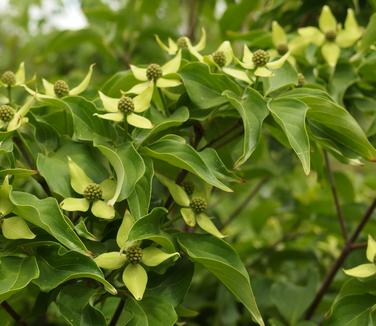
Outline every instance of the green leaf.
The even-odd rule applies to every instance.
[[[60,313],[68,325],[75,326],[106,326],[106,321],[102,313],[92,305],[90,301],[97,290],[77,284],[72,284],[64,287],[59,293],[56,299],[56,303]]]
[[[43,199],[39,199],[32,194],[15,191],[10,193],[10,199],[15,207],[13,212],[22,217],[27,221],[43,229],[58,240],[62,244],[71,249],[87,254],[88,250],[74,231],[72,225],[65,218],[61,211],[55,198],[50,197]]]
[[[138,219],[148,214],[151,199],[152,189],[152,182],[154,174],[154,169],[152,160],[148,158],[144,158],[145,168],[145,173],[137,182],[135,186],[134,190],[127,199],[130,211],[135,218]]]
[[[268,116],[269,112],[264,98],[255,90],[251,88],[247,88],[246,93],[242,98],[229,91],[225,91],[223,94],[231,104],[239,113],[242,119],[244,128],[244,132],[243,149],[242,154],[235,163],[235,167],[238,168],[247,161],[254,151],[255,150],[261,135],[262,126],[264,119]]]
[[[103,144],[94,144],[110,162],[114,169],[116,174],[117,187],[113,198],[109,201],[109,205],[113,206],[116,201],[121,201],[129,197],[134,190],[137,182],[145,174],[145,165],[143,160],[134,147],[129,141],[116,148],[113,148]]]
[[[116,294],[118,292],[110,283],[105,280],[102,272],[91,257],[72,251],[68,251],[57,244],[47,245],[36,248],[36,257],[41,276],[36,280],[32,281],[43,291],[50,291],[63,283],[73,279],[89,278],[102,283],[106,290],[112,294]]]
[[[308,107],[301,101],[291,98],[282,98],[278,99],[275,99],[270,102],[268,106],[272,114],[274,119],[282,129],[286,135],[289,142],[302,164],[305,174],[309,174],[310,170],[310,145],[305,123]]]
[[[370,46],[376,43],[376,13],[374,13],[371,17],[369,21],[366,29],[361,39],[359,47],[360,50],[363,51],[367,50]]]
[[[376,150],[368,140],[364,132],[354,118],[342,107],[332,102],[319,97],[306,97],[301,99],[309,108],[307,116],[309,122],[323,130],[335,141],[364,158],[371,161],[376,159]]]
[[[207,109],[224,104],[227,102],[226,98],[221,95],[226,89],[238,95],[240,94],[240,87],[229,77],[220,73],[211,73],[207,65],[199,63],[189,63],[181,69],[180,74],[188,94],[192,102],[202,109]]]
[[[298,75],[296,71],[290,63],[287,60],[280,69],[273,71],[274,76],[267,78],[263,78],[263,83],[265,95],[268,95],[275,91],[280,90],[284,88],[290,87],[298,84]]]
[[[316,291],[316,277],[311,277],[309,283],[305,286],[298,286],[294,284],[280,282],[273,284],[270,295],[273,302],[289,325],[296,325],[301,318],[305,311],[309,306],[312,301]],[[299,302],[299,304],[295,303]]]
[[[151,240],[159,244],[167,249],[171,253],[176,251],[172,240],[169,234],[163,232],[160,228],[161,223],[165,217],[168,211],[164,208],[158,207],[152,210],[149,214],[141,218],[134,223],[129,233],[128,238],[129,241],[137,241],[147,239]]]
[[[150,286],[149,282],[149,287],[146,292],[146,296],[153,296],[158,297],[164,299],[169,302],[175,307],[182,302],[184,298],[190,287],[194,271],[194,264],[186,259],[179,259],[174,265],[167,270],[165,274],[158,276],[158,279],[153,282],[154,286]]]
[[[0,302],[6,300],[15,293],[23,289],[33,280],[39,278],[39,271],[37,263],[35,257],[15,257],[10,256],[6,257],[0,257]]]
[[[333,76],[330,81],[329,88],[330,93],[334,99],[338,104],[343,105],[343,98],[347,89],[354,83],[356,82],[357,78],[355,71],[352,65],[342,63],[337,65]]]
[[[201,264],[205,268],[216,276],[233,294],[246,308],[252,316],[255,321],[260,325],[264,325],[264,323],[257,306],[250,282],[249,276],[239,257],[232,247],[225,242],[217,238],[210,235],[190,234],[180,234],[178,237],[178,242],[183,249],[193,262]]]
[[[212,169],[215,168],[207,166],[205,161],[201,158],[200,153],[196,151],[193,147],[187,144],[184,138],[176,135],[166,135],[147,147],[143,147],[142,150],[149,156],[160,160],[165,161],[171,165],[184,169],[198,176],[208,183],[216,187],[225,191],[231,192],[232,190],[220,181],[214,174]]]
[[[101,89],[102,92],[106,95],[112,97],[120,97],[121,95],[121,91],[125,91],[132,88],[133,86],[139,82],[135,78],[130,70],[126,70],[128,71],[121,71],[112,76],[109,80],[106,81],[106,82]]]
[[[188,120],[189,116],[189,112],[187,107],[181,107],[176,110],[167,118],[161,113],[158,110],[151,108],[146,116],[149,120],[153,121],[154,127],[151,129],[147,129],[135,128],[132,134],[136,144],[139,146],[147,140],[149,140],[154,136],[163,131],[173,127],[178,126]]]
[[[128,297],[125,305],[125,309],[123,315],[125,319],[130,321],[125,325],[130,326],[173,326],[177,321],[177,315],[172,305],[166,301],[162,299],[158,297],[146,297],[141,301],[137,301],[130,297]]]

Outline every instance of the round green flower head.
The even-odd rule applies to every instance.
[[[182,186],[185,191],[188,195],[192,195],[194,191],[194,184],[192,182],[188,181],[187,181],[183,183]]]
[[[120,99],[118,103],[118,110],[121,112],[126,113],[130,113],[134,111],[134,105],[133,100],[131,97],[123,95]]]
[[[156,81],[158,78],[162,77],[162,70],[160,65],[156,64],[153,63],[148,66],[146,72],[147,79],[150,80]]]
[[[4,122],[9,122],[13,117],[15,113],[15,111],[11,106],[7,105],[3,105],[1,106],[0,107],[0,120],[2,120]]]
[[[277,51],[279,55],[283,55],[287,53],[289,49],[288,50],[288,45],[284,43],[280,44],[277,47]]]
[[[100,200],[102,199],[102,195],[103,193],[101,188],[98,184],[92,183],[94,184],[90,184],[85,188],[84,192],[84,196],[87,200],[91,201]]]
[[[184,48],[188,48],[188,45],[186,37],[182,36],[177,39],[177,43],[178,47],[182,49]]]
[[[268,53],[268,52],[265,51],[260,49],[256,51],[255,51],[252,57],[252,60],[255,66],[259,67],[264,66],[269,62],[270,57]]]
[[[326,40],[330,42],[334,42],[336,39],[336,35],[337,37],[336,31],[332,30],[330,30],[326,32],[325,35]]]
[[[226,57],[224,52],[222,51],[217,51],[213,53],[213,59],[216,64],[221,67],[225,66],[226,62]]]
[[[197,198],[193,198],[190,203],[190,206],[195,213],[198,214],[205,212],[207,208],[207,202],[201,197],[195,197]]]
[[[8,86],[12,86],[16,84],[16,78],[15,74],[11,71],[7,71],[3,73],[1,77],[1,82]]]
[[[302,73],[298,73],[298,87],[300,87],[304,86],[305,82],[305,78],[303,74]]]
[[[63,97],[69,94],[69,88],[68,84],[64,81],[63,80],[59,80],[55,82],[54,87],[54,91],[56,96],[59,97]]]
[[[143,255],[142,250],[139,246],[135,246],[131,247],[126,250],[126,256],[130,263],[135,264],[140,263]]]

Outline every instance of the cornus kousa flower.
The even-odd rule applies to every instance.
[[[2,185],[0,188],[0,223],[3,235],[5,238],[13,240],[18,239],[31,239],[35,238],[35,234],[31,231],[28,225],[23,218],[17,216],[13,216],[5,217],[11,213],[14,207],[9,198],[11,188],[9,184],[9,178],[10,177],[6,176]]]
[[[115,217],[115,212],[114,207],[108,205],[106,201],[111,199],[115,191],[116,187],[115,182],[111,179],[107,179],[98,184],[93,181],[72,159],[68,157],[68,164],[70,175],[70,182],[72,187],[75,192],[83,196],[83,198],[66,198],[60,203],[60,207],[64,210],[69,211],[79,211],[84,212],[88,211],[91,205],[91,211],[94,216],[104,219],[111,219]]]
[[[344,26],[344,29],[338,24],[336,19],[328,6],[324,6],[319,18],[319,29],[315,27],[309,27],[301,28],[297,31],[307,41],[321,47],[321,52],[324,59],[331,67],[335,67],[340,54],[340,48],[345,48],[350,47],[362,36],[362,28],[359,27],[352,9],[348,9],[347,15]]]
[[[159,46],[169,54],[172,55],[176,54],[180,49],[186,49],[199,60],[202,61],[202,56],[199,52],[205,48],[206,44],[206,32],[203,27],[201,30],[201,35],[200,39],[196,45],[192,45],[191,40],[186,36],[182,36],[177,39],[176,42],[169,38],[168,39],[168,44],[164,44],[161,40],[158,35],[154,35]]]
[[[217,50],[210,55],[205,57],[204,60],[210,64],[212,64],[216,66],[218,70],[220,70],[229,75],[237,79],[244,81],[248,83],[252,83],[252,82],[245,71],[229,67],[233,62],[235,57],[230,43],[229,41],[224,41],[218,48]]]
[[[345,273],[350,276],[361,278],[365,278],[369,277],[374,276],[376,275],[376,242],[370,234],[368,237],[368,241],[366,253],[367,260],[371,263],[362,264],[356,267],[350,269],[344,270]]]
[[[181,51],[179,50],[176,56],[165,64],[161,66],[155,63],[150,64],[147,68],[141,68],[133,65],[129,65],[134,76],[138,80],[143,82],[136,85],[126,92],[127,93],[139,94],[143,92],[147,89],[152,89],[153,91],[155,87],[160,88],[168,88],[175,87],[181,85],[181,80],[165,78],[169,75],[176,73],[179,69],[181,61]]]
[[[126,121],[131,125],[140,128],[149,129],[153,127],[152,123],[148,119],[137,114],[143,112],[149,108],[151,100],[153,93],[153,88],[146,88],[143,92],[133,98],[124,93],[121,98],[112,98],[105,95],[101,92],[98,93],[102,102],[105,110],[110,113],[102,114],[93,114],[103,119],[115,121],[117,122],[122,121]]]
[[[175,202],[181,207],[180,212],[185,222],[188,226],[193,227],[197,225],[203,230],[219,238],[223,238],[224,236],[217,228],[211,220],[206,213],[207,207],[207,203],[206,199],[196,194],[193,187],[191,185],[187,184],[180,186],[171,180],[157,173],[156,176],[161,183],[166,186]],[[191,195],[187,194],[191,192]]]
[[[5,130],[9,132],[17,129],[24,124],[28,122],[26,115],[30,109],[32,104],[34,100],[33,98],[29,97],[23,106],[17,111],[13,106],[9,105],[0,105],[0,130]]]
[[[42,79],[43,85],[45,90],[44,94],[36,92],[37,91],[32,90],[26,86],[24,86],[27,91],[32,95],[35,95],[37,99],[52,98],[61,98],[67,96],[76,96],[80,94],[86,90],[90,82],[92,76],[94,64],[92,64],[89,68],[87,75],[84,78],[76,87],[70,89],[67,83],[63,80],[58,80],[53,84],[46,80],[47,79]]]
[[[303,51],[306,46],[308,42],[300,35],[293,38],[289,40],[284,30],[277,21],[272,21],[272,39],[274,47],[275,47],[275,51],[270,51],[270,56],[278,55],[282,56],[289,52],[293,55]],[[296,64],[294,57],[290,55],[286,60],[295,66]]]
[[[122,276],[122,280],[127,288],[135,298],[137,301],[142,299],[147,285],[148,279],[147,272],[143,266],[154,267],[162,263],[171,258],[178,258],[180,253],[168,253],[153,245],[145,248],[143,247],[141,241],[128,241],[128,235],[134,223],[134,219],[130,213],[126,211],[121,225],[118,231],[116,241],[120,250],[101,254],[94,259],[98,266],[104,269],[114,270],[122,268],[125,266]]]
[[[23,85],[25,82],[25,70],[24,63],[22,62],[19,67],[16,73],[10,70],[3,73],[0,78],[0,86],[3,87],[11,87]]]
[[[244,45],[242,61],[239,61],[239,64],[244,68],[253,71],[254,76],[265,77],[269,77],[273,76],[273,70],[277,70],[277,69],[281,68],[287,59],[290,53],[288,52],[278,59],[270,62],[270,54],[266,51],[259,49],[252,53],[246,45]]]

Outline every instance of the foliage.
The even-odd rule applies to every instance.
[[[1,222],[0,291],[2,324],[107,325],[317,325],[371,325],[375,324],[375,223],[372,219],[375,208],[376,114],[375,75],[376,25],[375,2],[343,12],[343,1],[309,9],[295,1],[182,1],[188,16],[187,36],[175,34],[183,19],[178,1],[119,1],[117,10],[100,1],[82,0],[81,5],[89,24],[84,29],[42,32],[45,22],[41,21],[35,36],[28,35],[28,11],[39,1],[9,2],[19,15],[4,18],[4,22],[19,29],[20,40],[12,42],[13,35],[0,32],[4,43],[17,49],[15,57],[6,52],[0,86],[0,218]],[[369,233],[364,264],[364,241]]]

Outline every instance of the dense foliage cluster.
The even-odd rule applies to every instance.
[[[276,21],[272,21],[268,42],[260,35],[260,41],[239,42],[226,40],[211,50],[205,50],[209,39],[206,29],[201,28],[199,40],[195,42],[192,35],[174,39],[155,34],[156,43],[170,58],[130,63],[128,70],[118,72],[97,87],[95,62],[79,81],[64,73],[50,81],[33,75],[33,67],[22,63],[12,71],[4,71],[1,76],[0,137],[0,216],[1,220],[0,297],[7,314],[0,316],[5,322],[11,317],[21,323],[51,322],[60,325],[244,325],[316,325],[324,316],[328,325],[366,325],[375,323],[376,242],[372,236],[376,228],[370,221],[375,207],[376,116],[375,111],[376,15],[372,16],[367,26],[359,26],[353,10],[349,8],[343,23],[337,20],[328,6],[323,6],[316,26],[305,26],[289,33]],[[323,300],[336,274],[342,273],[338,285],[342,287]],[[343,273],[340,269],[348,257],[352,258]],[[248,203],[259,194],[255,206]],[[331,169],[334,158],[338,172]],[[368,243],[358,242],[368,237]]]

